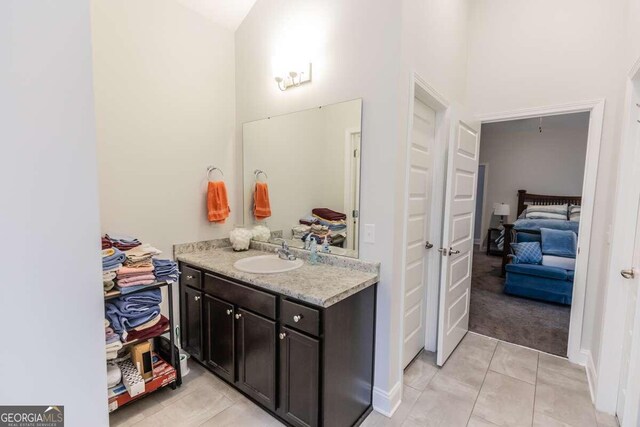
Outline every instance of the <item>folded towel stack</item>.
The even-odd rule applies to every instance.
[[[109,321],[114,332],[121,335],[126,339],[126,332],[131,329],[146,323],[158,316],[160,312],[161,293],[159,289],[153,289],[119,297],[105,303],[105,307],[106,317]]]
[[[316,218],[312,215],[308,215],[304,217],[299,219],[299,223],[302,225],[306,225],[310,226],[318,223],[318,219]]]
[[[151,260],[153,256],[161,254],[161,251],[148,244],[141,244],[136,247],[125,252],[126,256],[125,265],[131,267],[145,267],[152,266]]]
[[[155,270],[154,271],[156,280],[160,282],[177,282],[179,274],[178,268],[178,264],[176,262],[169,260],[157,259],[153,259],[152,262]]]
[[[109,240],[113,247],[120,249],[122,251],[127,251],[141,245],[141,242],[137,239],[129,236],[125,236],[107,235],[107,234],[103,237],[108,240]]]
[[[138,328],[133,329],[127,332],[126,337],[126,342],[131,342],[131,341],[148,339],[157,336],[166,331],[169,326],[169,320],[165,316],[159,315],[154,319],[153,318],[154,323],[150,326],[137,330]]]
[[[125,266],[119,269],[117,273],[117,283],[119,288],[123,288],[133,286],[149,285],[155,283],[154,269],[153,264],[149,266],[145,266],[131,267]]]
[[[123,264],[126,258],[126,254],[114,247],[102,250],[102,259],[103,273],[117,271]]]
[[[330,231],[342,232],[346,230],[346,215],[343,213],[337,212],[327,208],[314,208],[312,212],[313,217],[317,219],[319,224],[323,225],[328,227]]]
[[[110,327],[110,322],[105,319],[105,342],[106,354],[107,360],[111,360],[117,358],[118,350],[122,349],[122,344],[120,340],[120,336],[114,332],[113,328]]]
[[[311,228],[309,225],[305,225],[301,224],[300,225],[294,226],[292,229],[293,238],[296,239],[300,239],[304,236],[310,232]]]
[[[108,272],[103,272],[103,284],[104,292],[107,292],[114,288],[115,284],[116,272],[114,271],[106,271]]]
[[[105,237],[102,237],[101,240],[102,248],[103,250],[106,249],[113,247],[113,245],[109,239]]]

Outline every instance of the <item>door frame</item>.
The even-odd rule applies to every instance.
[[[441,94],[427,83],[417,72],[412,72],[410,80],[410,84],[406,144],[406,155],[404,160],[405,178],[403,193],[402,229],[401,294],[400,310],[401,316],[399,340],[400,356],[399,360],[400,378],[402,378],[404,354],[404,322],[405,304],[404,299],[406,284],[407,233],[408,225],[407,219],[410,169],[411,139],[413,125],[414,105],[414,99],[417,98],[436,112],[436,122],[434,152],[430,222],[428,228],[434,246],[439,245],[442,239],[442,228],[446,172],[446,154],[450,133],[450,126],[451,105]],[[426,281],[425,310],[425,349],[435,351],[437,343],[438,316],[440,264],[441,256],[431,256],[427,263],[428,275],[424,277]]]
[[[483,235],[484,231],[488,229],[487,225],[486,220],[487,215],[485,215],[487,195],[488,186],[489,164],[488,162],[478,163],[478,167],[484,166],[483,196],[482,203],[482,207],[480,229],[481,234],[480,237],[479,249],[482,251],[487,248],[484,245],[484,237]],[[474,247],[475,245],[475,235],[474,237]],[[489,215],[489,224],[491,218]]]
[[[355,126],[345,129],[345,147],[344,180],[344,194],[343,198],[345,207],[349,206],[351,211],[347,216],[351,218],[353,210],[358,210],[358,219],[357,224],[347,222],[347,249],[350,249],[349,244],[353,241],[353,249],[357,253],[359,249],[358,240],[356,232],[359,228],[359,206],[354,205],[353,200],[360,200],[360,194],[353,194],[353,185],[352,178],[354,174],[354,162],[352,153],[354,149],[353,144],[354,135],[361,134],[361,126]],[[361,154],[361,143],[357,150],[360,150],[359,157]],[[358,174],[358,181],[361,174]],[[357,183],[359,187],[360,182]]]
[[[611,230],[611,241],[602,325],[598,370],[594,370],[590,383],[593,382],[592,391],[596,408],[601,411],[613,414],[616,410],[621,370],[621,359],[620,350],[623,346],[625,323],[625,312],[619,307],[626,307],[627,293],[622,283],[623,279],[620,275],[620,260],[631,251],[628,232],[625,226],[628,221],[628,216],[625,204],[627,194],[626,189],[622,184],[633,170],[635,146],[632,127],[636,123],[633,114],[636,108],[634,104],[634,91],[640,92],[640,57],[627,75],[623,114],[623,119],[614,211],[614,217]],[[639,372],[632,373],[630,369],[630,375],[640,376]],[[625,404],[625,415],[629,405]],[[640,377],[634,379],[640,382]]]
[[[583,181],[581,219],[579,228],[578,245],[578,252],[576,258],[576,266],[571,309],[567,355],[570,361],[584,366],[593,365],[590,353],[581,349],[581,344],[585,303],[587,267],[589,258],[592,222],[602,131],[604,117],[605,99],[595,99],[551,106],[529,108],[483,115],[477,117],[482,124],[523,119],[583,112],[589,112],[588,138]]]

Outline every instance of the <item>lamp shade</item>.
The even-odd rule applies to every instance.
[[[510,207],[508,204],[500,203],[496,203],[494,206],[494,213],[495,215],[504,216],[509,216],[510,214]]]

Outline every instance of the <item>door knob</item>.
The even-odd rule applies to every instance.
[[[191,275],[187,275],[189,276],[186,276],[187,281],[188,280],[192,280],[194,277]]]
[[[231,309],[227,309],[226,312],[227,315],[231,315],[233,312],[233,310]]]
[[[201,297],[199,296],[194,296],[194,299],[195,301],[199,301]]]
[[[624,279],[633,279],[635,276],[634,270],[632,269],[622,269],[620,273]]]
[[[284,333],[280,333],[279,335],[279,339],[281,340],[284,340],[286,337],[286,333],[282,332]]]
[[[448,253],[449,256],[453,254],[459,254],[460,252],[460,250],[453,250],[450,246]]]
[[[236,320],[237,319],[239,319],[243,316],[239,313],[235,315]]]
[[[425,249],[429,249],[433,248],[434,245],[428,241],[426,241],[425,245]]]
[[[441,247],[442,248],[438,248],[438,252],[440,252],[443,256],[447,256],[447,251],[446,249]]]
[[[303,317],[302,315],[294,315],[293,318],[294,322],[296,322],[296,323],[300,321]]]

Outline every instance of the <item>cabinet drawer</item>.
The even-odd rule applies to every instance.
[[[281,302],[281,321],[286,325],[315,336],[319,335],[320,316],[318,310],[284,299]]]
[[[215,276],[209,274],[205,274],[204,287],[205,292],[231,303],[236,304],[244,308],[272,319],[276,319],[276,296],[247,287]]]
[[[182,284],[198,289],[202,289],[201,272],[190,267],[183,265],[181,267],[181,272],[180,279]]]

